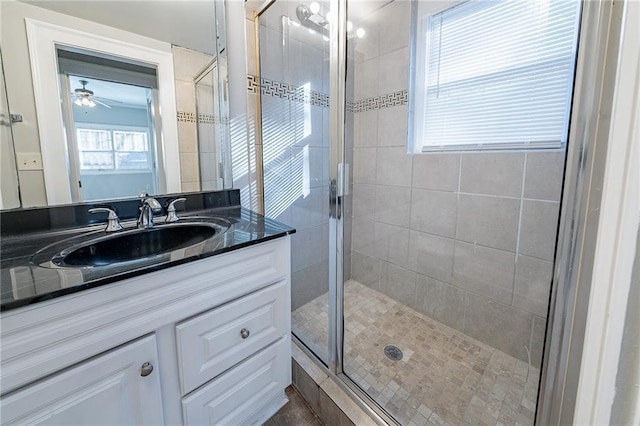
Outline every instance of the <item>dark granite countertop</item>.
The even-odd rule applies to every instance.
[[[186,211],[179,212],[181,223],[209,223],[218,230],[214,236],[196,244],[137,260],[102,266],[80,267],[60,266],[51,261],[51,255],[59,252],[61,248],[83,243],[87,240],[112,235],[105,232],[104,217],[82,224],[75,218],[75,226],[59,218],[64,224],[39,226],[26,219],[43,212],[22,210],[22,215],[8,218],[3,211],[0,265],[0,310],[4,311],[54,298],[185,263],[238,249],[294,233],[294,229],[236,205],[223,205],[239,203],[239,195],[232,192],[231,202],[215,198],[216,203],[200,202],[205,196],[199,193],[188,197]],[[50,217],[68,215],[70,208],[82,213],[94,205],[83,204],[47,209]],[[125,228],[122,232],[137,228],[132,214],[125,214],[122,223]],[[157,216],[154,221],[158,228],[164,226],[164,216]],[[120,210],[124,211],[129,208],[129,204],[119,204]],[[54,214],[50,213],[52,209],[60,209]],[[15,224],[20,220],[25,224]],[[133,199],[130,204],[138,203]]]

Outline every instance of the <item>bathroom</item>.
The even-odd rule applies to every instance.
[[[171,20],[139,27],[101,2],[83,10],[73,2],[3,2],[2,42],[4,73],[11,112],[24,116],[4,129],[3,160],[2,209],[43,207],[92,200],[68,184],[75,178],[46,167],[60,152],[32,144],[50,137],[42,128],[61,106],[42,112],[19,93],[42,95],[15,85],[21,73],[31,76],[26,35],[14,43],[11,35],[28,18],[44,21],[53,12],[169,42],[174,74],[168,83],[158,71],[159,104],[165,82],[175,89],[175,105],[157,104],[159,110],[177,117],[175,124],[163,119],[155,150],[159,175],[168,178],[149,194],[194,194],[207,191],[236,190],[240,206],[296,229],[290,238],[290,313],[294,386],[322,423],[435,424],[633,423],[634,377],[619,374],[625,366],[635,373],[633,343],[634,282],[638,201],[636,187],[638,151],[633,111],[637,111],[637,30],[626,24],[639,12],[635,2],[532,2],[490,14],[485,2],[375,1],[296,2],[270,1],[185,2],[184,12],[201,18],[189,28],[153,37],[152,29],[176,25]],[[434,66],[448,79],[480,80],[496,70],[481,62],[492,51],[517,57],[519,47],[537,52],[516,60],[535,62],[517,81],[494,83],[499,95],[482,93],[490,83],[462,87],[463,103],[433,111],[426,109],[447,87],[430,88]],[[446,21],[487,12],[486,21],[504,19],[502,38],[528,24],[536,37],[483,48],[483,38],[469,42],[467,28],[459,31],[468,43],[459,58],[445,51],[433,27],[444,34]],[[504,124],[523,101],[519,85],[536,79],[544,82],[526,88],[526,113]],[[448,128],[446,119],[456,114],[465,122],[485,122],[481,129]],[[131,17],[144,14],[145,2],[131,4]],[[439,138],[451,137],[450,145],[428,143],[436,132]],[[554,61],[553,72],[537,72],[544,61]],[[21,13],[21,22],[5,26],[4,18]],[[102,200],[136,196],[135,192],[102,196]],[[468,22],[486,30],[492,27],[479,18]],[[471,116],[481,99],[487,114]],[[17,70],[16,57],[26,63],[26,71]],[[180,175],[174,172],[169,160],[179,163]],[[543,37],[546,25],[557,38]],[[433,132],[427,123],[442,120]],[[607,238],[597,230],[612,230]]]

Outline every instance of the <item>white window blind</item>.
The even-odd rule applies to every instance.
[[[567,129],[575,63],[579,2],[574,0],[520,0],[504,1],[470,0],[444,11],[428,16],[422,41],[426,52],[421,84],[423,105],[418,107],[416,135],[423,150],[539,148],[560,147],[566,143]]]

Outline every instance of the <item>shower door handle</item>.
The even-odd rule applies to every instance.
[[[349,165],[345,163],[338,163],[337,174],[336,179],[331,179],[329,185],[329,197],[330,217],[341,218],[341,207],[343,204],[343,200],[344,196],[348,195],[348,186]]]
[[[339,198],[348,195],[349,191],[348,192],[349,184],[349,163],[339,163],[337,166],[337,183],[336,194]]]

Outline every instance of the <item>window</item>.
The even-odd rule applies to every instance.
[[[99,129],[95,128],[85,128],[77,127],[77,134],[80,165],[80,169],[86,171],[112,171],[116,170],[125,171],[147,171],[153,168],[149,147],[147,130],[120,128]]]
[[[579,2],[575,0],[505,1],[482,0],[470,0],[436,13],[428,14],[418,22],[417,67],[415,83],[413,137],[416,151],[480,149],[559,148],[566,143],[573,82],[578,28]]]

